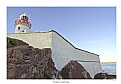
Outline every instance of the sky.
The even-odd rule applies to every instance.
[[[26,13],[30,18],[29,22],[30,21],[32,25],[32,30],[33,32],[44,31],[54,30],[56,31],[69,41],[76,47],[93,53],[98,54],[100,57],[101,62],[105,62],[116,61],[116,7],[7,7],[7,33],[14,33],[15,29],[14,24],[16,19],[17,20],[21,14]]]

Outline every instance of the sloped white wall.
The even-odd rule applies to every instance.
[[[54,31],[52,34],[52,45],[53,59],[58,70],[61,70],[70,60],[74,60],[89,61],[99,61],[97,62],[78,62],[83,65],[86,70],[90,73],[91,77],[94,77],[95,74],[102,71],[101,67],[100,62],[99,56],[95,54],[87,53],[87,52],[76,49],[66,41],[60,36],[56,33]]]

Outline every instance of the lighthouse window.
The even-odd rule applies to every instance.
[[[23,17],[24,21],[26,19],[24,15]]]
[[[27,19],[25,15],[24,19],[25,17],[25,21]]]
[[[20,27],[18,27],[18,30],[20,30]]]

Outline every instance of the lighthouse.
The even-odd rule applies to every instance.
[[[29,20],[28,14],[27,16],[24,12],[24,14],[21,14],[18,20],[16,20],[14,25],[15,27],[15,33],[26,33],[30,32],[31,28],[31,23],[27,20]]]

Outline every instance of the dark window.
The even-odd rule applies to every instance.
[[[18,30],[20,30],[20,27],[18,27]]]
[[[25,15],[25,20],[27,20],[27,17]]]
[[[26,20],[26,16],[23,16],[23,19]]]

